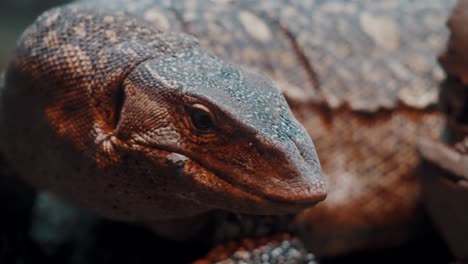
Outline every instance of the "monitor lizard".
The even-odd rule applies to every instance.
[[[324,185],[312,143],[300,125],[292,117],[284,100],[274,91],[276,86],[284,93],[295,116],[314,140],[324,173],[329,177],[330,192],[327,201],[298,216],[297,225],[307,246],[321,255],[333,255],[373,247],[382,247],[398,244],[410,237],[421,216],[419,205],[418,157],[414,144],[421,133],[436,138],[443,125],[443,116],[435,109],[438,82],[444,77],[434,57],[444,45],[447,31],[443,25],[454,1],[405,2],[391,1],[177,1],[134,1],[117,0],[113,1],[84,1],[51,10],[43,14],[21,37],[7,77],[7,89],[3,92],[2,125],[8,124],[2,135],[2,146],[24,176],[39,186],[46,187],[111,217],[147,222],[148,218],[189,217],[217,207],[240,212],[277,214],[296,211],[325,198]],[[154,116],[167,116],[167,111],[155,106],[151,96],[163,101],[177,122],[164,119],[171,129],[158,129]],[[205,137],[193,132],[219,122],[226,125],[213,137]],[[156,161],[164,170],[164,179],[137,176],[147,174]],[[144,78],[153,78],[152,87],[163,88],[165,96],[150,93],[142,85]],[[159,159],[152,160],[153,151],[147,149],[155,144],[163,145]],[[176,91],[188,92],[190,100],[174,102],[179,96]],[[175,136],[193,144],[172,144]],[[227,89],[237,81],[243,82],[244,88]],[[33,119],[38,133],[29,136]],[[130,155],[120,148],[137,146]],[[288,178],[292,168],[300,177]],[[299,139],[287,139],[291,130]],[[123,161],[126,166],[109,166]],[[198,126],[191,123],[193,119],[201,121]],[[41,116],[34,109],[43,109]]]
[[[45,189],[103,215],[114,219],[147,223],[158,233],[174,239],[186,239],[196,233],[205,213],[217,209],[263,215],[296,213],[324,199],[326,195],[324,179],[314,146],[307,131],[294,117],[285,99],[270,79],[220,59],[200,44],[196,37],[163,28],[135,14],[129,13],[133,4],[143,7],[140,2],[107,4],[109,3],[78,3],[54,9],[42,15],[23,34],[7,71],[5,88],[2,92],[1,125],[1,148],[12,167],[29,182],[41,189]]]

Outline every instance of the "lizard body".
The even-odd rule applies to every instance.
[[[419,183],[416,168],[419,160],[414,146],[417,138],[423,133],[435,138],[443,126],[443,118],[435,109],[438,82],[444,77],[434,57],[444,45],[447,34],[444,24],[454,1],[431,1],[422,3],[402,1],[215,1],[206,2],[196,1],[131,1],[117,0],[109,3],[105,1],[87,1],[71,5],[70,9],[85,9],[84,17],[101,18],[99,24],[109,40],[120,37],[120,32],[104,23],[111,18],[105,15],[97,16],[95,9],[118,14],[111,24],[114,28],[122,20],[136,20],[148,26],[148,30],[158,29],[164,32],[184,32],[197,37],[202,47],[208,48],[223,60],[228,60],[273,79],[289,100],[295,115],[314,139],[325,172],[329,177],[331,191],[327,201],[298,217],[297,224],[307,245],[320,255],[333,255],[371,247],[381,247],[399,243],[411,236],[413,224],[417,224],[418,215]],[[44,39],[53,44],[54,35],[38,38],[33,32],[45,23],[63,23],[61,14],[54,10],[45,14],[26,33],[20,43],[27,51]],[[244,194],[223,194],[220,188],[217,194],[226,195],[222,202],[230,205],[232,210],[251,211],[258,208],[239,208]],[[78,42],[88,37],[89,26],[78,23],[70,28],[69,34],[76,35]],[[99,57],[91,61],[91,65],[111,61],[118,53],[105,56],[99,52]],[[164,64],[155,70],[176,79],[185,78],[163,70]],[[178,45],[190,51],[193,40],[188,38]],[[111,74],[103,84],[118,82]],[[128,208],[136,208],[138,204],[129,199]],[[142,45],[136,50],[143,53],[150,48]],[[277,208],[263,208],[270,213],[278,213]],[[166,41],[181,42],[171,35]],[[158,32],[148,32],[145,36],[158,36]],[[133,44],[119,48],[134,50]],[[175,186],[172,192],[181,193],[179,186]],[[65,50],[61,51],[77,54],[77,50]],[[169,158],[177,163],[179,156]],[[192,214],[202,210],[203,203]],[[92,196],[88,196],[89,203],[93,203]],[[136,64],[133,57],[129,64]],[[113,191],[122,192],[119,187]],[[219,100],[218,105],[226,102]]]

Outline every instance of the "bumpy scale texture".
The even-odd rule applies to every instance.
[[[433,139],[438,136],[443,124],[442,115],[435,110],[439,83],[444,76],[435,58],[445,44],[448,32],[444,25],[454,1],[314,1],[194,1],[186,0],[134,1],[116,0],[111,2],[105,1],[87,1],[81,6],[91,6],[82,15],[94,21],[107,42],[121,38],[120,27],[132,33],[124,35],[129,39],[117,51],[105,50],[102,40],[96,39],[95,48],[101,52],[90,54],[56,39],[62,36],[55,31],[39,37],[34,32],[39,25],[53,24],[63,17],[52,11],[44,15],[35,26],[30,27],[20,43],[27,50],[36,48],[36,56],[40,55],[42,45],[51,45],[74,56],[65,56],[66,61],[49,60],[28,62],[27,68],[34,74],[38,68],[51,69],[52,65],[72,64],[74,71],[54,71],[56,81],[66,81],[71,75],[82,74],[98,65],[117,64],[121,66],[93,81],[108,86],[120,82],[118,71],[124,73],[143,57],[157,58],[165,43],[170,42],[165,49],[189,50],[194,44],[194,38],[174,36],[169,32],[185,32],[196,37],[200,43],[221,58],[241,65],[245,68],[271,77],[290,101],[295,116],[305,127],[314,140],[323,170],[329,179],[330,191],[328,200],[298,217],[297,224],[307,247],[320,255],[333,255],[366,248],[387,246],[407,240],[421,213],[418,209],[420,171],[416,170],[419,160],[415,147],[416,140],[423,135]],[[89,32],[89,25],[77,23],[69,34],[83,35],[77,40],[85,42]],[[147,71],[165,72],[167,76],[179,77],[163,64],[145,65]],[[93,13],[99,6],[121,15],[109,17]],[[165,83],[185,83],[191,75],[181,71],[180,80],[165,80]],[[58,119],[71,117],[50,109],[50,115]],[[85,121],[96,117],[82,117],[80,126],[91,126],[96,123]],[[134,20],[147,25],[142,32],[131,24]],[[248,110],[237,107],[239,112],[249,123]],[[126,49],[133,51],[120,58],[114,52]],[[219,105],[234,111],[235,106],[219,100]],[[80,133],[75,128],[59,127],[59,131],[69,130],[73,133]],[[320,193],[324,185],[317,181],[315,192]],[[101,118],[112,121],[115,117],[110,114]],[[263,132],[270,136],[273,126]],[[71,23],[64,19],[55,25]],[[82,168],[83,161],[77,161],[76,166]],[[69,100],[72,96],[53,99]],[[160,35],[154,28],[167,33]],[[76,101],[75,106],[79,108],[82,102]],[[287,130],[288,124],[278,126]],[[185,55],[170,60],[181,60]],[[106,67],[102,66],[99,70],[106,72]],[[121,189],[110,190],[119,194]],[[136,203],[127,206],[139,207]],[[235,204],[227,199],[222,201]]]

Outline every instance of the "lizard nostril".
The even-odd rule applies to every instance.
[[[312,143],[313,142],[308,142],[308,140],[301,135],[294,137],[290,135],[289,136],[290,140],[292,141],[295,147],[298,151],[301,157],[308,163],[316,163],[313,153],[314,147]]]

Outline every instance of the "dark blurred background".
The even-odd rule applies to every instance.
[[[52,7],[68,2],[68,0],[0,0],[0,69],[4,69],[7,64],[15,45],[16,40],[25,28],[34,21],[34,19],[44,11]]]

